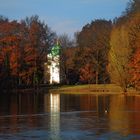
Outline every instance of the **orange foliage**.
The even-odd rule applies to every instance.
[[[12,49],[12,51],[10,57],[10,63],[11,75],[16,76],[18,76],[19,72],[20,64],[19,59],[20,61],[20,57],[19,48],[17,46],[13,46]]]
[[[24,47],[24,51],[22,55],[23,55],[24,58],[23,59],[25,63],[23,66],[24,69],[21,71],[19,75],[23,82],[29,84],[33,83],[32,82],[32,77],[33,75],[36,71],[36,62],[37,54],[35,50],[35,48],[33,48],[33,47],[29,45],[25,45]]]
[[[47,26],[38,19],[38,16],[33,16],[31,17],[21,21],[21,22],[4,20],[0,19],[0,30],[0,79],[1,81],[5,81],[5,83],[7,83],[7,79],[11,79],[9,80],[10,82],[8,83],[17,84],[30,84],[37,83],[39,78],[41,79],[43,75],[43,71],[41,66],[43,65],[43,60],[45,47],[48,45],[46,39],[48,37],[47,35],[49,32]],[[35,82],[35,79],[37,79],[37,82]]]
[[[92,83],[93,81],[93,76],[95,79],[95,72],[93,70],[93,66],[92,68],[91,64],[87,64],[83,66],[80,70],[80,81],[84,83]]]
[[[140,87],[140,49],[139,47],[136,51],[130,64],[130,71],[131,77],[131,81],[136,87]]]
[[[6,61],[9,61],[9,68],[11,69],[9,69],[11,73],[11,76],[18,76],[17,73],[18,75],[18,70],[20,65],[19,64],[20,55],[19,50],[18,41],[19,43],[19,38],[15,36],[9,36],[5,37],[0,40],[0,44],[2,45],[1,50],[1,55],[0,62],[3,63]],[[8,58],[5,57],[8,55]],[[8,59],[10,60],[5,60]]]

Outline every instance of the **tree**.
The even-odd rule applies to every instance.
[[[129,71],[131,76],[130,81],[131,85],[133,85],[137,90],[140,86],[140,77],[139,79],[140,75],[139,77],[140,74],[139,69],[140,69],[139,65],[140,61],[140,54],[139,56],[140,50],[140,45],[139,47],[140,41],[140,13],[135,13],[133,17],[131,23],[128,24],[131,24],[129,32],[129,39],[130,45],[132,48],[132,53],[131,58],[129,64],[129,68],[130,66]]]
[[[126,10],[123,15],[119,18],[118,18],[114,24],[114,27],[111,34],[111,41],[110,39],[111,48],[109,52],[109,65],[108,67],[112,82],[118,84],[122,87],[124,92],[126,92],[128,87],[132,84],[132,80],[134,84],[134,74],[136,77],[136,73],[132,72],[135,66],[134,60],[137,61],[136,56],[138,57],[137,53],[139,45],[140,24],[140,13],[139,8],[140,10],[140,4],[138,0],[134,0],[130,2]]]
[[[128,68],[129,58],[130,60],[131,48],[129,46],[128,36],[128,32],[127,27],[123,26],[120,27],[114,27],[111,36],[111,41],[110,39],[111,48],[109,52],[109,67],[108,65],[110,75],[111,77],[111,81],[112,83],[116,83],[120,85],[123,89],[125,92],[128,85],[128,83],[130,76],[129,78]]]
[[[3,78],[1,79],[5,80],[3,82],[5,83],[8,78],[10,80],[8,80],[12,87],[15,87],[18,81],[19,71],[20,65],[20,61],[19,61],[20,59],[19,46],[18,47],[20,39],[16,36],[9,36],[7,37],[6,37],[0,40],[0,44],[3,44],[1,47],[1,70],[2,68],[1,74]],[[7,44],[6,47],[4,44]]]
[[[29,79],[30,79],[28,83],[34,84],[35,85],[43,82],[43,80],[44,74],[43,76],[44,70],[44,62],[47,61],[47,49],[48,49],[51,38],[53,35],[53,34],[45,23],[40,21],[38,16],[33,16],[29,18],[28,17],[24,20],[21,21],[25,26],[27,30],[27,34],[25,40],[25,46],[23,50],[24,52],[25,57],[24,61],[24,65],[26,65],[26,69],[24,70],[22,75],[23,75]],[[25,75],[25,71],[27,71],[27,69],[30,69],[30,75],[26,74]]]
[[[46,56],[47,58],[47,49],[54,35],[54,33],[48,27],[45,23],[40,21],[38,16],[33,16],[29,18],[28,17],[24,20],[19,21],[21,22],[13,21],[9,21],[8,19],[1,16],[0,19],[0,51],[1,49],[0,55],[1,53],[0,60],[0,75],[2,82],[0,83],[8,83],[8,81],[12,81],[12,84],[8,84],[11,85],[18,86],[22,84],[29,85],[38,84],[43,82],[44,64],[45,61],[47,61]]]
[[[107,71],[108,57],[108,52],[110,47],[109,42],[110,38],[110,34],[112,26],[112,25],[111,21],[101,20],[96,20],[92,22],[90,23],[92,24],[87,24],[87,25],[83,27],[82,31],[77,35],[77,44],[78,50],[75,57],[75,66],[76,66],[78,71],[86,66],[86,64],[90,64],[91,65],[93,70],[91,70],[95,72],[95,77],[90,76],[94,79],[88,81],[95,81],[92,83],[97,83],[95,84],[101,83],[105,83],[109,82],[109,77],[106,71]],[[86,76],[86,73],[85,74]],[[104,74],[105,73],[107,74]]]
[[[80,69],[80,82],[83,83],[88,83],[89,84],[95,82],[93,80],[95,77],[95,71],[93,70],[93,66],[90,65],[92,64],[86,64],[85,66]]]
[[[61,47],[60,60],[61,64],[60,62],[61,79],[61,83],[69,84],[73,84],[77,82],[75,77],[74,79],[74,75],[76,78],[76,73],[74,69],[74,65],[73,60],[76,48],[74,46],[74,42],[71,40],[70,39],[67,34],[62,34],[64,35],[59,36],[59,40]]]
[[[140,48],[138,48],[135,53],[132,60],[131,61],[130,65],[131,69],[130,68],[131,80],[131,85],[134,85],[135,88],[138,89],[140,88]]]

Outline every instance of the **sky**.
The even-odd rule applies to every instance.
[[[0,15],[6,16],[7,17],[11,20],[19,20],[24,19],[28,16],[29,17],[33,15],[38,15],[40,19],[46,23],[49,27],[59,35],[64,34],[68,34],[72,39],[74,32],[81,31],[82,27],[88,23],[96,19],[101,19],[112,20],[116,17],[119,17],[125,9],[129,0],[0,0]]]

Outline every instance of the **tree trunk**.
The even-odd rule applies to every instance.
[[[96,84],[98,84],[98,68],[96,71]]]

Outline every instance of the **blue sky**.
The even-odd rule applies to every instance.
[[[13,19],[14,19],[18,20],[23,19],[27,16],[37,15],[39,16],[41,20],[45,21],[50,28],[54,31],[55,31],[59,34],[67,33],[68,35],[72,37],[74,32],[79,31],[80,31],[85,24],[89,23],[93,20],[98,19],[108,19],[106,20],[112,19],[121,15],[122,12],[124,11],[129,0],[0,0],[0,14],[7,17],[12,20]]]

